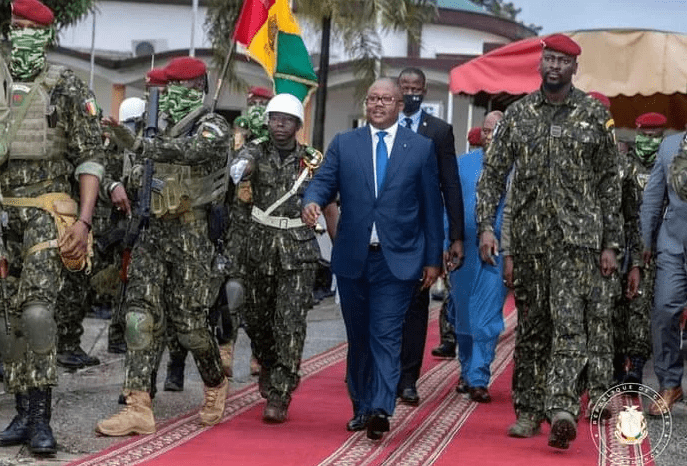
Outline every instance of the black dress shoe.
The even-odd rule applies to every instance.
[[[431,354],[436,357],[445,358],[455,358],[456,356],[455,345],[447,342],[443,342],[437,347],[432,349]]]
[[[388,416],[383,413],[377,412],[370,417],[367,423],[367,438],[374,440],[378,440],[382,438],[384,432],[389,432],[389,423]]]
[[[469,387],[469,395],[471,400],[481,403],[487,403],[491,402],[491,398],[488,391],[485,387]]]
[[[461,394],[468,393],[470,389],[470,387],[463,378],[464,377],[460,377],[458,383],[456,387],[456,392]]]
[[[407,387],[400,391],[400,397],[401,401],[407,404],[414,406],[418,406],[420,401],[419,396],[415,387]]]
[[[347,423],[346,427],[347,431],[359,431],[364,430],[368,421],[369,416],[365,414],[357,414]]]

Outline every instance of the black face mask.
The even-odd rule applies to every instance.
[[[404,100],[404,107],[403,112],[408,115],[411,115],[418,111],[423,101],[424,96],[422,95],[411,94],[407,94],[403,96]]]

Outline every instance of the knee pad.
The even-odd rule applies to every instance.
[[[16,319],[10,318],[11,326],[11,330],[8,335],[6,331],[4,316],[0,320],[0,354],[4,362],[15,362],[20,360],[26,352],[27,347],[27,343],[20,328],[18,321]]]
[[[29,349],[38,354],[47,354],[55,347],[57,338],[57,326],[53,314],[53,309],[49,304],[42,302],[32,302],[24,306],[22,313],[22,325],[26,338]]]
[[[209,332],[204,329],[197,329],[190,332],[181,333],[177,334],[178,341],[183,347],[192,352],[210,347],[211,345]]]
[[[126,321],[125,336],[127,347],[133,350],[143,350],[150,347],[153,339],[153,320],[152,316],[144,312],[138,311],[128,311],[125,320]]]
[[[227,311],[232,312],[239,308],[245,301],[245,289],[242,280],[236,279],[229,279],[224,286],[224,291],[226,296],[227,304]]]

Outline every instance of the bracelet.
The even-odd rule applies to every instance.
[[[110,184],[107,188],[108,195],[111,195],[114,190],[115,190],[117,186],[121,186],[122,184],[122,183],[117,181]]]
[[[86,221],[81,218],[80,218],[76,221],[79,221],[86,225],[88,232],[91,232],[92,228],[92,224]]]

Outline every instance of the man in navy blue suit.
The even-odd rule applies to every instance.
[[[355,414],[346,428],[352,431],[367,429],[367,437],[378,440],[389,428],[389,418],[394,412],[397,387],[400,375],[400,351],[405,311],[410,304],[416,283],[422,278],[424,288],[430,287],[440,274],[443,241],[442,202],[438,184],[437,162],[432,141],[398,125],[398,115],[403,107],[402,92],[394,80],[384,78],[377,81],[369,88],[365,102],[367,126],[337,135],[328,148],[324,162],[304,193],[302,220],[313,227],[323,207],[329,204],[339,193],[341,213],[330,266],[336,275],[349,346],[348,352],[347,383]]]

